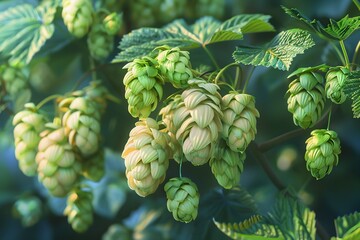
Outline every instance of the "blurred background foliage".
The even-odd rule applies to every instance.
[[[187,224],[175,222],[170,213],[166,211],[165,195],[161,188],[154,194],[145,198],[141,198],[128,188],[124,172],[124,165],[120,155],[136,120],[130,116],[127,110],[122,79],[125,73],[122,63],[110,64],[111,61],[118,52],[116,47],[112,55],[96,69],[97,76],[113,94],[121,99],[121,104],[110,103],[102,122],[102,133],[105,150],[106,176],[98,183],[88,182],[94,192],[93,204],[95,211],[94,223],[87,232],[80,234],[74,232],[62,213],[65,206],[65,199],[50,197],[37,179],[24,176],[18,168],[14,153],[11,121],[12,116],[11,112],[1,111],[0,119],[0,239],[171,239],[228,239],[213,224],[212,219],[219,221],[234,222],[242,220],[250,216],[255,212],[266,213],[273,205],[278,191],[259,164],[250,153],[247,157],[240,184],[241,190],[224,190],[219,187],[208,166],[194,167],[186,163],[183,167],[183,174],[193,180],[199,187],[201,199],[197,221]],[[360,130],[358,120],[352,118],[350,103],[347,102],[335,109],[332,120],[332,129],[338,132],[342,147],[339,165],[324,179],[317,181],[306,171],[303,157],[305,150],[304,143],[311,130],[303,131],[297,136],[269,150],[266,154],[271,168],[285,185],[295,190],[304,203],[316,212],[316,217],[324,226],[331,235],[335,235],[333,225],[334,218],[360,209],[360,174]],[[160,20],[149,18],[156,17],[147,9],[131,12],[130,1],[121,1],[124,15],[125,24],[122,34],[144,25],[161,26],[175,17],[185,17],[190,23],[199,16],[193,13],[195,7],[203,10],[198,13],[211,14],[222,20],[241,13],[257,13],[268,14],[272,16],[271,22],[278,31],[303,26],[285,14],[280,6],[294,7],[311,18],[317,18],[327,23],[328,18],[338,19],[347,14],[351,16],[357,11],[351,0],[305,0],[301,1],[279,0],[226,0],[224,8],[214,12],[208,9],[212,5],[204,1],[197,0],[192,2],[202,2],[200,6],[187,6],[180,14]],[[29,66],[26,74],[29,78],[32,94],[32,101],[37,103],[49,95],[70,92],[82,78],[79,88],[87,85],[91,78],[88,52],[84,38],[77,40],[70,36],[62,22],[57,21],[55,35],[36,56]],[[258,134],[255,141],[259,144],[286,132],[296,129],[292,121],[292,116],[287,110],[285,95],[289,81],[286,72],[260,67],[256,67],[247,91],[256,97],[256,104],[261,116],[258,122]],[[315,36],[316,46],[296,58],[292,65],[290,72],[300,67],[313,66],[325,63],[336,67],[339,63],[328,44]],[[232,60],[231,55],[238,42],[226,42],[209,46],[223,67]],[[191,59],[194,67],[212,64],[201,49],[191,50]],[[273,33],[251,35],[242,41],[253,44],[260,44],[272,38]],[[21,3],[39,4],[36,0],[14,0],[0,2],[0,11]],[[360,36],[358,32],[345,42],[349,50],[354,49]],[[166,178],[177,177],[178,165],[172,161]],[[150,13],[147,21],[134,22],[134,18]],[[50,113],[53,106],[45,106]],[[245,75],[251,67],[245,67]],[[120,34],[116,39],[117,44],[121,38]],[[146,1],[150,4],[158,1]],[[320,127],[326,127],[325,122]]]

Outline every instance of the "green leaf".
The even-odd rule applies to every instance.
[[[53,34],[54,32],[54,27],[52,23],[53,18],[56,11],[56,6],[41,5],[36,9],[32,6],[28,4],[23,4],[6,10],[0,13],[0,52],[4,55],[10,57],[10,61],[26,63],[29,63],[33,57]]]
[[[325,64],[322,64],[317,66],[311,67],[309,67],[299,68],[293,72],[287,77],[290,78],[297,75],[307,72],[319,71],[326,72],[327,72],[330,67],[331,66],[329,66]]]
[[[356,118],[360,118],[360,71],[354,71],[349,74],[348,77],[345,82],[344,91],[352,100],[352,105],[353,117]]]
[[[284,238],[278,227],[269,223],[265,223],[263,217],[262,219],[259,215],[255,215],[239,223],[229,224],[231,223],[221,223],[214,221],[215,225],[224,233],[228,236],[233,239],[246,240],[263,240],[270,239],[283,240]]]
[[[349,240],[352,239],[360,239],[360,214],[359,212],[355,212],[352,214],[346,215],[335,219],[335,226],[337,237]]]
[[[268,219],[273,224],[278,226],[280,230],[286,239],[307,240],[315,240],[316,231],[315,224],[315,213],[302,205],[299,201],[295,199],[286,193],[281,193],[275,206]]]
[[[182,19],[176,20],[162,28],[141,28],[133,31],[123,37],[119,45],[120,52],[113,61],[114,62],[131,61],[136,58],[147,55],[155,48],[159,46],[166,45],[173,47],[179,47],[183,49],[189,49],[204,46],[208,44],[224,41],[234,40],[238,40],[242,39],[244,33],[252,33],[259,32],[274,31],[273,26],[268,22],[271,16],[258,14],[242,14],[234,17],[222,23],[214,18],[210,17],[203,17],[196,21],[193,25],[189,25]]]
[[[311,20],[304,15],[295,8],[289,9],[285,7],[282,7],[287,14],[296,19],[303,22],[311,28],[321,37],[326,38],[332,40],[344,40],[350,36],[355,30],[359,29],[360,25],[360,18],[359,16],[351,18],[348,17],[348,15],[341,19],[342,20],[336,21],[330,18],[330,23],[325,28],[321,22],[315,19]]]
[[[282,70],[289,70],[291,63],[293,59],[297,54],[301,54],[307,49],[313,46],[314,44],[313,40],[308,32],[300,29],[292,29],[285,31],[281,32],[273,38],[271,42],[262,47],[249,46],[247,47],[238,47],[233,54],[233,56],[236,62],[248,65],[250,64],[256,66],[261,65],[267,67],[271,67]]]

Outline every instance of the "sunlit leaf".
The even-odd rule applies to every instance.
[[[268,67],[272,67],[281,70],[289,70],[291,64],[293,59],[296,55],[301,54],[307,49],[313,46],[314,43],[309,33],[306,31],[298,29],[292,29],[285,31],[281,32],[273,38],[271,42],[262,47],[253,46],[243,47],[238,47],[233,54],[233,56],[236,62],[248,65],[252,65],[256,66],[260,65]]]
[[[189,49],[204,46],[212,43],[231,40],[239,40],[243,38],[243,34],[248,33],[274,31],[273,27],[269,22],[270,16],[258,14],[242,14],[234,17],[222,23],[214,18],[210,17],[204,17],[198,20],[194,24],[189,25],[182,19],[176,20],[161,28],[143,28],[134,30],[123,37],[119,45],[120,52],[114,60],[114,62],[130,61],[136,58],[149,54],[155,48],[162,45],[167,45],[171,47],[179,47],[185,49]]]
[[[359,212],[355,212],[355,213],[336,218],[335,221],[335,226],[337,237],[342,238],[347,240],[351,240],[360,239],[360,214]]]
[[[354,71],[349,74],[348,77],[345,82],[344,92],[352,99],[352,109],[354,118],[360,118],[360,71]]]

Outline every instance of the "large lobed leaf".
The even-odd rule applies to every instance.
[[[346,80],[345,84],[344,91],[352,100],[352,106],[353,114],[354,118],[360,118],[360,71],[354,71],[349,74],[347,79]]]
[[[210,17],[204,17],[196,21],[193,25],[189,25],[182,19],[176,20],[162,28],[143,28],[134,30],[123,37],[119,45],[120,52],[113,61],[116,62],[131,61],[136,58],[147,55],[155,48],[162,45],[167,45],[171,47],[179,47],[185,49],[189,49],[204,46],[208,44],[224,41],[233,40],[238,40],[243,38],[243,34],[259,32],[274,31],[273,27],[269,22],[270,16],[258,14],[243,14],[234,17],[222,23],[214,18]]]
[[[19,5],[8,9],[0,13],[0,50],[1,54],[10,57],[10,61],[29,63],[33,57],[53,34],[54,32],[54,27],[52,23],[56,10],[56,5],[52,5],[51,1],[46,3],[47,4],[41,5],[35,9],[32,5],[26,4]]]
[[[233,58],[234,58],[236,62],[248,65],[250,64],[255,66],[262,65],[262,66],[271,67],[282,70],[289,70],[291,64],[293,59],[296,55],[301,54],[307,49],[313,46],[314,43],[310,35],[307,31],[299,29],[291,29],[289,30],[280,32],[278,35],[273,38],[271,42],[262,47],[249,46],[245,47],[238,47],[233,54]]]
[[[356,213],[351,214],[341,217],[336,218],[335,221],[335,227],[338,239],[340,238],[346,240],[353,240],[360,239],[360,213],[358,212],[354,212]]]

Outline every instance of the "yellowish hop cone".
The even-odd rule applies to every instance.
[[[154,119],[146,118],[147,119],[142,119],[135,124],[136,125],[131,131],[123,152],[122,155],[125,161],[126,173],[129,187],[135,191],[140,196],[144,197],[155,192],[159,185],[164,181],[169,163],[169,159],[171,150],[168,145],[169,141],[169,136],[165,133],[159,130],[159,125]]]
[[[198,188],[195,183],[188,178],[180,177],[182,178],[172,178],[165,184],[164,189],[166,193],[167,199],[167,209],[172,213],[175,220],[187,223],[195,220],[198,214],[199,196]]]

